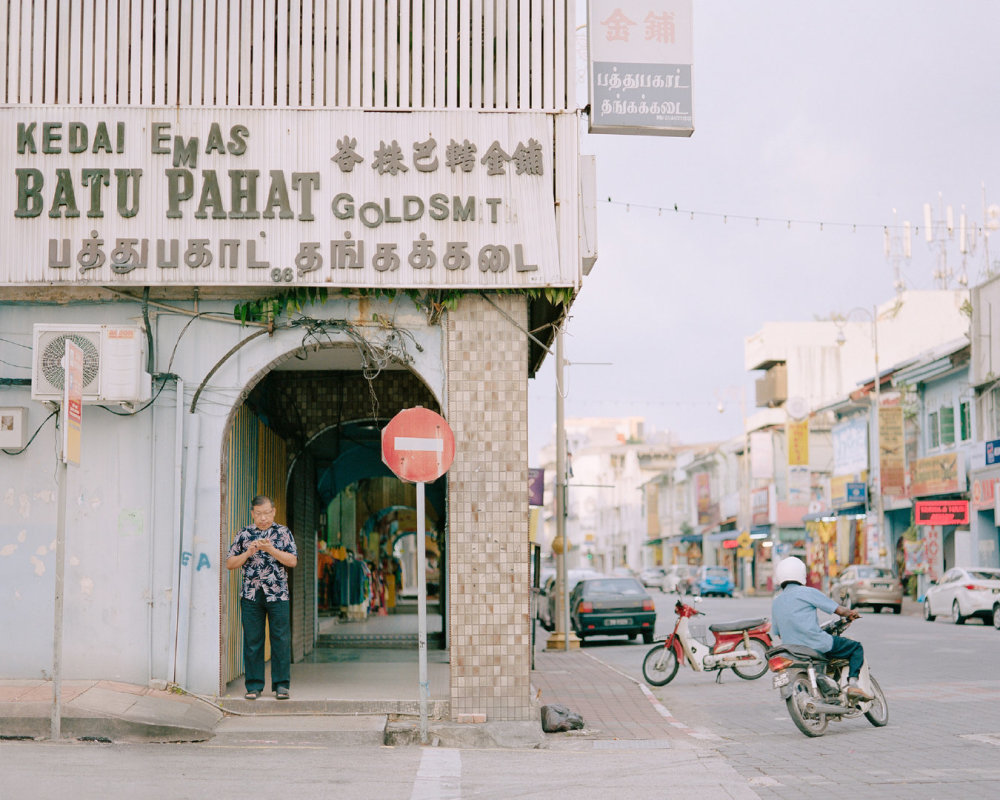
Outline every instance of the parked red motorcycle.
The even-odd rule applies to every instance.
[[[689,627],[689,619],[704,613],[678,599],[675,605],[677,620],[673,632],[664,640],[656,644],[645,656],[642,669],[645,680],[653,686],[662,686],[674,679],[682,661],[687,661],[696,672],[719,671],[717,679],[721,679],[723,669],[730,668],[741,678],[748,680],[760,678],[769,669],[765,651],[773,645],[769,633],[771,626],[767,618],[748,619],[713,624],[708,627],[714,636],[714,641],[711,645],[695,637]]]

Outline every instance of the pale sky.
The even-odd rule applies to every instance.
[[[744,386],[751,413],[755,376],[744,369],[744,340],[767,321],[808,320],[888,301],[894,296],[894,266],[885,256],[883,226],[911,222],[916,228],[910,261],[900,260],[901,276],[907,289],[932,289],[940,244],[930,247],[924,237],[924,204],[952,206],[956,231],[946,250],[954,289],[962,267],[957,225],[964,204],[970,227],[984,223],[983,183],[988,204],[1000,204],[1000,13],[997,0],[878,0],[820,3],[797,0],[694,0],[694,133],[691,138],[583,135],[581,151],[597,155],[599,258],[574,305],[566,334],[566,416],[645,416],[647,427],[674,432],[684,443],[724,439],[741,433],[740,390]],[[537,465],[539,449],[553,438],[555,406],[553,359],[549,356],[536,378],[529,382],[529,443],[532,465]],[[984,279],[986,264],[983,238],[965,261],[970,286]],[[990,241],[990,258],[1000,270],[1000,230]],[[587,366],[580,362],[611,362],[612,366]],[[587,21],[582,2],[577,23]]]

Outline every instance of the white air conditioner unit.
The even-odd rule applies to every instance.
[[[83,404],[139,403],[151,398],[151,379],[146,370],[146,337],[141,327],[98,324],[61,325],[34,324],[33,331],[32,385],[31,396],[35,400],[61,402],[63,398],[65,342],[68,338],[83,349]]]

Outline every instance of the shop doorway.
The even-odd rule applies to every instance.
[[[384,369],[374,376],[350,367],[351,355],[346,348],[330,348],[333,352],[311,354],[307,361],[285,362],[261,376],[244,394],[246,400],[231,414],[222,463],[223,502],[220,546],[223,556],[236,533],[249,522],[249,503],[256,494],[267,494],[276,502],[276,520],[291,527],[299,553],[298,567],[290,571],[293,680],[296,663],[316,665],[311,674],[315,680],[321,665],[354,661],[362,671],[373,662],[397,662],[416,655],[417,633],[414,579],[415,487],[398,480],[381,461],[380,431],[397,411],[418,405],[440,411],[436,397],[419,377],[406,368]],[[428,575],[436,577],[438,592],[428,607],[429,647],[444,649],[447,612],[445,554],[447,550],[446,477],[427,486]],[[221,575],[220,695],[242,677],[242,631],[239,616],[240,571]],[[436,660],[447,663],[446,651]]]

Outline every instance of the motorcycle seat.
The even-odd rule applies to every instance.
[[[755,628],[767,622],[767,618],[756,618],[711,624],[708,629],[713,632],[724,632],[737,631]]]
[[[783,648],[794,655],[820,661],[827,661],[826,655],[821,652],[805,646],[799,645],[783,645]]]

